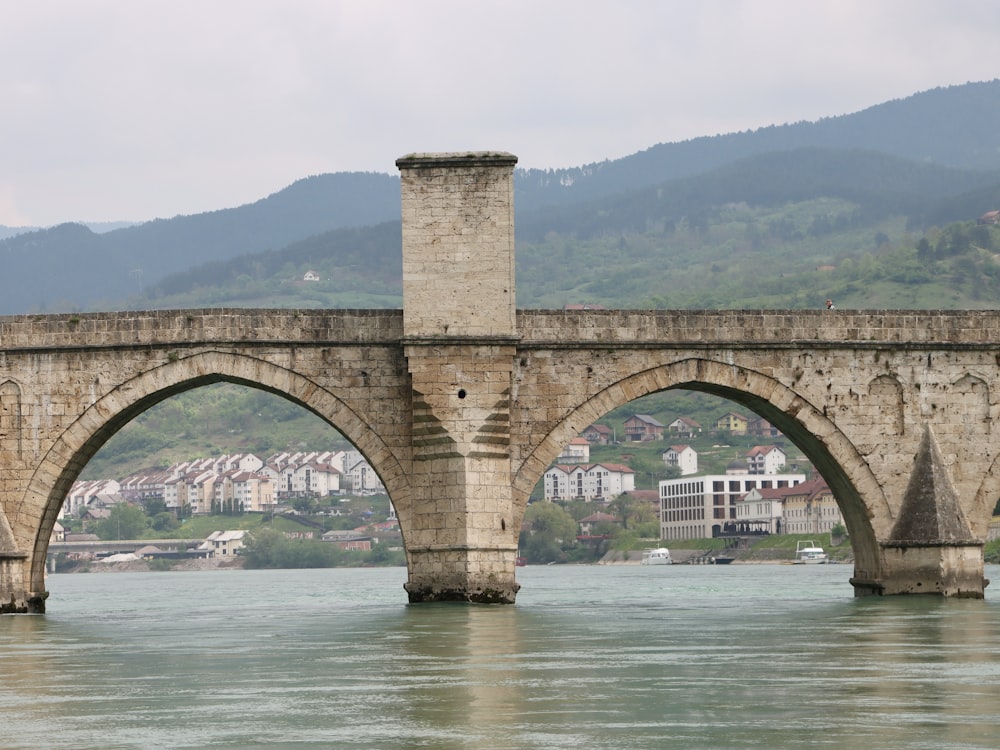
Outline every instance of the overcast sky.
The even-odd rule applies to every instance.
[[[17,226],[79,221],[144,220],[232,207],[257,200],[311,174],[356,170],[395,173],[395,158],[414,151],[502,150],[515,153],[521,167],[568,167],[625,156],[659,143],[843,114],[936,87],[1000,78],[1000,3],[995,0],[519,0],[38,0],[0,0],[0,225]]]

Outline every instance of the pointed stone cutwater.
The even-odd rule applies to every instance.
[[[982,542],[973,536],[930,426],[926,424],[898,517],[888,540],[882,542],[885,569],[883,594],[912,593],[940,594],[972,598],[983,598],[987,582],[982,576]]]
[[[930,426],[926,425],[899,513],[888,542],[895,545],[918,546],[949,544],[967,544],[975,542],[959,502]]]

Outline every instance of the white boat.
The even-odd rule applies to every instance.
[[[797,543],[794,564],[824,564],[828,562],[828,558],[823,548],[816,545],[814,541],[799,541]]]
[[[669,565],[673,562],[668,549],[664,547],[646,549],[643,552],[641,563],[643,565]]]

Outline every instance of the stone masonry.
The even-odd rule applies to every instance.
[[[412,601],[452,599],[512,603],[518,587],[514,577],[517,543],[513,504],[510,446],[510,393],[516,341],[514,296],[513,209],[513,155],[498,153],[411,155],[397,160],[402,182],[403,239],[404,344],[413,390],[413,514],[407,545],[410,575],[406,588]]]
[[[515,311],[513,271],[512,155],[479,153],[407,156],[399,160],[403,189],[404,311],[196,310],[0,317],[0,612],[43,612],[46,606],[45,557],[50,533],[68,488],[100,446],[133,417],[165,398],[208,383],[229,381],[277,393],[323,417],[356,445],[380,475],[397,509],[407,552],[409,600],[514,601],[517,535],[531,490],[568,440],[609,411],[643,395],[670,388],[695,389],[724,396],[768,419],[802,449],[832,487],[849,528],[856,559],[852,582],[857,594],[927,593],[948,596],[983,597],[983,543],[1000,488],[1000,430],[991,429],[1000,414],[1000,312],[990,311]]]

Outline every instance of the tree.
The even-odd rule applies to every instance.
[[[145,513],[151,518],[168,511],[165,501],[162,497],[152,497],[143,501]]]
[[[622,530],[635,530],[636,526],[656,521],[656,513],[653,506],[649,503],[638,500],[628,493],[623,493],[609,503],[609,511],[621,521]],[[656,536],[660,533],[657,529]]]
[[[111,508],[109,517],[98,522],[95,527],[95,532],[100,539],[104,540],[127,539],[137,539],[143,537],[148,525],[148,518],[140,507],[122,503]]]
[[[542,501],[530,504],[525,514],[520,541],[523,554],[532,563],[544,563],[556,561],[562,558],[567,550],[575,546],[578,526],[574,518],[558,504],[546,501]]]
[[[180,521],[177,520],[171,512],[160,512],[150,518],[150,525],[152,529],[159,532],[166,531],[172,531],[180,526]]]

